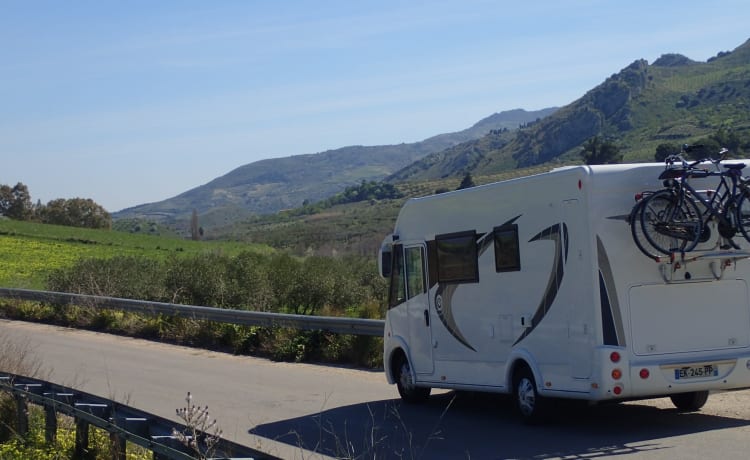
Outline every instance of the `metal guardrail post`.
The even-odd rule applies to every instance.
[[[76,430],[75,443],[74,458],[82,460],[88,451],[89,443],[89,422],[80,418],[76,418],[75,421]]]
[[[45,416],[45,440],[47,444],[52,444],[55,442],[57,433],[57,412],[53,406],[44,406]]]
[[[23,395],[17,394],[14,397],[16,404],[17,425],[16,426],[17,433],[21,436],[26,436],[29,430],[28,415],[28,401]]]
[[[126,439],[116,433],[110,433],[110,443],[112,451],[112,460],[126,460]]]

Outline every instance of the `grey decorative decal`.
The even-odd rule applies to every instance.
[[[468,342],[459,329],[455,321],[452,310],[452,297],[459,285],[460,284],[450,284],[446,285],[440,285],[436,293],[434,305],[439,318],[448,331],[462,344],[473,351],[476,351]]]
[[[458,282],[453,284],[442,284],[438,286],[434,301],[435,309],[441,322],[451,334],[454,337],[462,344],[473,351],[476,351],[474,347],[470,345],[456,323],[452,310],[452,299],[453,295],[460,285]],[[493,243],[492,231],[481,236],[477,241],[477,253],[479,258]],[[512,224],[522,216],[519,215],[504,223],[503,226]]]
[[[567,261],[568,251],[568,234],[567,225],[563,223],[551,226],[539,233],[529,240],[529,242],[544,240],[550,240],[555,242],[555,254],[553,264],[548,282],[544,294],[538,307],[531,320],[531,326],[524,330],[523,334],[515,341],[514,346],[527,336],[537,327],[552,305],[561,285],[564,275],[564,266]]]
[[[613,335],[614,343],[606,343],[609,345],[614,345],[625,346],[626,342],[621,312],[613,274],[606,250],[599,236],[597,234],[597,253],[600,277],[600,296],[602,300],[602,313],[603,319],[608,319],[612,322],[611,326],[606,323],[602,326],[606,331],[609,325],[611,330],[611,335]],[[605,311],[609,308],[609,312]]]

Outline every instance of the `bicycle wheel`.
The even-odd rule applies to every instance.
[[[641,215],[642,230],[647,241],[660,252],[667,254],[692,251],[698,243],[702,232],[702,216],[695,202],[690,197],[680,200],[671,190],[660,190],[645,200],[644,208]]]
[[[736,211],[736,222],[742,234],[746,240],[750,241],[750,195],[746,190],[739,199]]]
[[[649,258],[656,259],[661,255],[659,250],[649,243],[643,231],[642,216],[646,200],[645,198],[637,202],[633,208],[629,217],[629,222],[631,229],[631,235],[636,245],[641,252]]]

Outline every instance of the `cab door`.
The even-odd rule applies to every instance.
[[[432,350],[432,337],[430,320],[431,314],[428,292],[426,249],[424,244],[404,246],[404,268],[406,283],[406,301],[409,329],[409,344],[413,368],[416,374],[432,374],[434,369]]]

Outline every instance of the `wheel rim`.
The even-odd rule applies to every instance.
[[[403,389],[409,391],[413,388],[413,384],[411,376],[410,368],[407,361],[405,361],[401,364],[400,369],[399,381]]]
[[[524,417],[533,414],[536,400],[536,393],[532,382],[527,378],[525,377],[520,379],[517,389],[517,393],[519,408]]]

